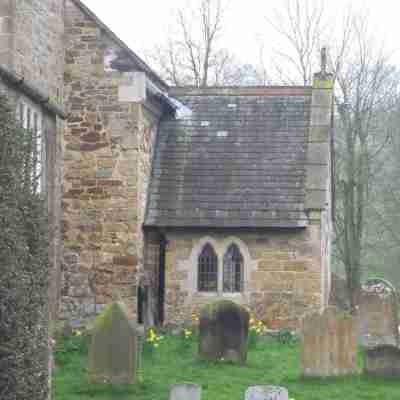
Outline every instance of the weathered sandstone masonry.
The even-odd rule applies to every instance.
[[[333,174],[332,143],[333,127],[332,121],[333,99],[333,76],[325,72],[323,67],[323,71],[314,75],[312,95],[312,104],[307,148],[306,167],[306,197],[305,206],[309,213],[311,220],[319,220],[320,230],[321,254],[321,276],[322,306],[327,306],[328,304],[331,282],[331,270],[330,266],[331,254],[331,238],[333,233],[332,220],[333,211],[332,208],[332,184]]]
[[[61,93],[63,85],[63,71],[64,59],[63,54],[64,48],[63,44],[64,18],[64,2],[60,0],[33,0],[29,1],[17,0],[3,0],[0,5],[0,64],[4,65],[27,81],[33,84],[54,101],[61,99]]]
[[[5,0],[1,2],[0,7],[0,64],[9,68],[11,68],[13,60],[13,45],[14,39],[13,35],[14,29],[14,13],[15,15],[14,0]]]
[[[177,231],[167,233],[166,270],[165,319],[169,324],[178,325],[185,321],[189,321],[193,312],[198,313],[201,307],[211,301],[223,298],[232,300],[248,307],[271,328],[299,326],[301,317],[306,312],[321,307],[321,244],[320,240],[321,230],[317,220],[315,224],[304,230],[296,231],[281,230],[277,231],[272,230],[239,232],[234,230],[222,231],[208,230],[203,232]],[[198,256],[205,242],[212,243],[221,261],[230,243],[237,244],[244,258],[245,277],[243,293],[202,293],[197,291],[196,271]]]
[[[70,114],[64,138],[63,221],[64,254],[61,311],[61,318],[83,319],[93,316],[97,305],[101,306],[111,301],[114,295],[121,296],[135,315],[137,286],[143,263],[143,247],[142,226],[153,148],[162,106],[160,99],[147,95],[148,74],[128,71],[143,71],[143,67],[131,52],[88,10],[78,2],[68,1],[66,8],[66,36],[65,99]],[[162,82],[156,82],[163,90]]]

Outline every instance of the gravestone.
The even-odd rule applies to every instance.
[[[305,316],[302,323],[302,342],[301,363],[302,375],[309,377],[320,377],[341,376],[357,373],[357,328],[355,319],[349,314],[332,306],[327,308],[322,312],[315,312]]]
[[[366,347],[375,347],[379,345],[390,345],[397,346],[399,343],[399,338],[397,308],[397,296],[395,288],[387,281],[380,279],[369,279],[362,287],[359,298],[359,308],[358,312],[359,328],[359,336],[360,344]]]
[[[138,342],[136,328],[132,320],[128,317],[128,313],[126,307],[122,302],[118,301],[108,305],[104,311],[96,319],[92,335],[89,351],[89,380],[93,383],[128,384],[134,383],[136,378],[138,354]]]
[[[364,372],[368,375],[378,377],[393,377],[400,378],[400,348],[390,345],[380,345],[373,348],[367,348],[365,352],[365,359]]]
[[[288,391],[286,388],[275,386],[250,386],[246,391],[245,396],[245,400],[288,400]]]
[[[247,357],[247,345],[249,322],[249,313],[245,308],[231,301],[223,300],[206,306],[201,310],[199,328],[199,357],[211,361],[229,361],[241,364],[245,364]]]
[[[201,387],[200,385],[192,384],[179,384],[175,385],[172,385],[170,389],[170,400],[201,400]]]

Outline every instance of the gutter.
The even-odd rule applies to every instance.
[[[0,78],[1,78],[8,83],[13,87],[19,90],[36,103],[38,103],[46,110],[50,113],[56,115],[62,119],[65,120],[68,116],[64,109],[51,100],[49,96],[45,94],[39,89],[24,80],[24,78],[19,76],[2,65],[0,65]]]
[[[164,92],[157,87],[151,80],[146,77],[146,90],[148,90],[150,94],[154,95],[155,97],[160,98],[161,101],[165,103],[170,110],[170,111],[175,112],[178,108],[177,104],[170,98],[166,92]]]

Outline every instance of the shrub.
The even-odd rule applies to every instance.
[[[32,154],[34,139],[32,133],[20,128],[14,118],[14,114],[4,97],[0,95],[0,272],[0,399],[5,400],[42,400],[46,398],[48,389],[48,282],[47,225],[44,200],[36,193],[37,179],[34,174],[36,170]]]
[[[88,352],[90,336],[87,331],[82,331],[78,330],[73,332],[73,334],[69,336],[60,335],[56,340],[55,353],[55,359],[56,365],[61,366],[68,364],[77,354],[84,355],[86,356]]]
[[[293,344],[297,342],[298,341],[298,337],[292,332],[289,329],[285,328],[283,329],[282,329],[278,332],[277,339],[281,344]]]

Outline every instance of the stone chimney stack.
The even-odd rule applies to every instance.
[[[327,72],[327,60],[326,47],[323,47],[321,50],[321,74],[322,76],[326,76]]]
[[[333,94],[333,74],[327,72],[327,53],[326,48],[322,48],[321,53],[321,71],[314,75],[312,91],[312,99],[310,125],[308,139],[306,169],[307,167],[306,192],[306,208],[310,210],[321,211],[326,208],[328,202],[327,193],[331,193],[328,189],[330,182],[330,144],[331,118]]]

